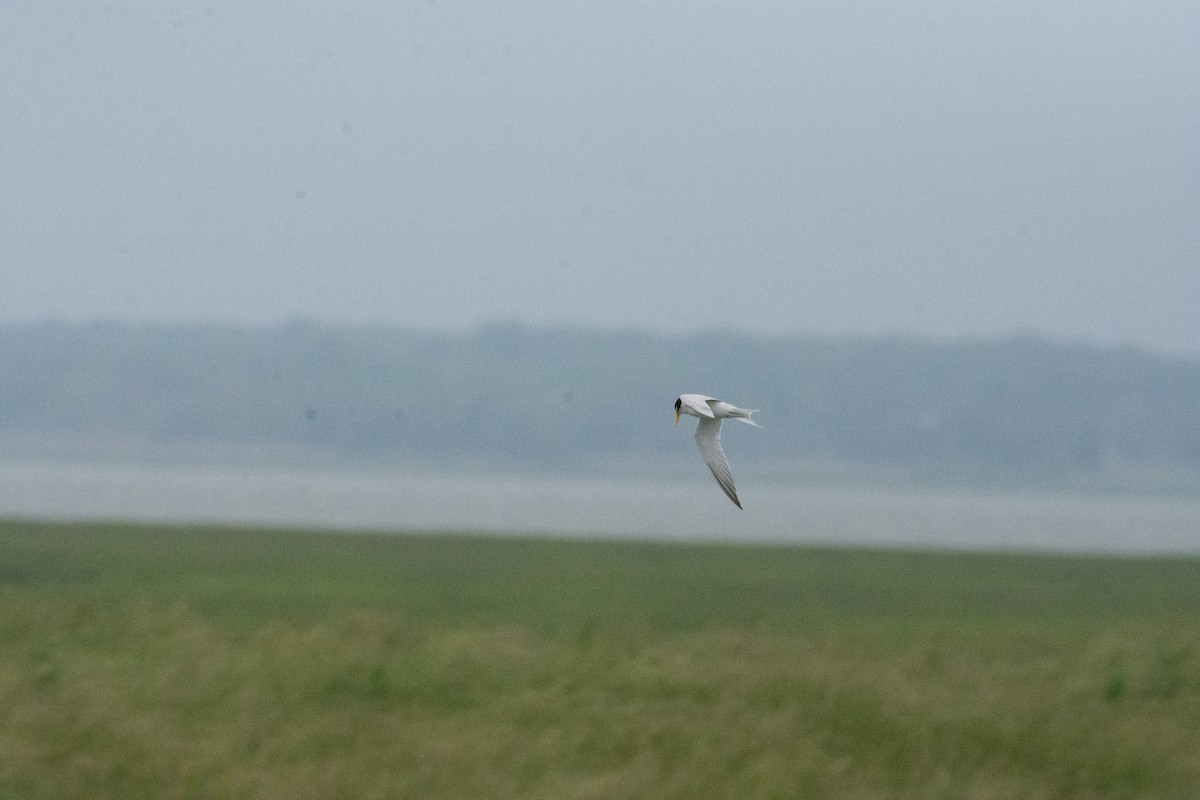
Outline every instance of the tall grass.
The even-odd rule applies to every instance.
[[[635,797],[1186,798],[1200,783],[1200,560],[1125,559],[512,539],[484,536],[352,535],[299,531],[7,522],[0,532],[0,798],[415,797],[631,798]]]

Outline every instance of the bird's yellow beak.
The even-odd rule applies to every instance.
[[[677,427],[681,412],[677,410],[676,414],[675,423],[676,427]]]

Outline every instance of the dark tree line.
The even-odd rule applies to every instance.
[[[971,466],[1003,471],[1038,469],[1089,471],[1114,466],[1200,468],[1200,364],[1130,348],[1100,348],[1021,337],[940,342],[905,338],[756,337],[724,331],[677,337],[649,333],[491,325],[461,334],[296,323],[266,328],[51,323],[0,327],[0,436],[131,437],[150,441],[264,445],[311,450],[349,459],[514,462],[533,467],[582,465],[598,459],[652,459],[678,444],[670,407],[680,391],[704,392],[759,409],[769,435],[738,437],[738,458],[765,462],[824,460],[870,465]]]

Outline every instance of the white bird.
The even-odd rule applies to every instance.
[[[699,417],[695,438],[703,459],[724,492],[738,508],[743,508],[737,496],[729,464],[720,443],[721,419],[733,418],[756,427],[763,427],[751,419],[751,415],[757,411],[739,408],[711,397],[697,394],[683,394],[675,400],[676,420],[677,427],[681,413]]]

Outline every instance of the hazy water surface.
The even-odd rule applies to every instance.
[[[691,482],[654,482],[526,476],[446,475],[307,470],[281,471],[209,468],[0,463],[0,512],[1,516],[47,519],[119,519],[174,522],[221,522],[371,530],[437,529],[678,539],[711,539],[948,547],[977,549],[1010,548],[1133,553],[1174,552],[1200,553],[1200,501],[1129,497],[1109,498],[833,488],[768,484],[740,486],[745,511],[733,507],[704,473]]]

